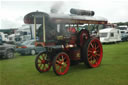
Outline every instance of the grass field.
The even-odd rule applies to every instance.
[[[97,68],[89,69],[83,64],[82,63],[74,66],[71,66],[67,74],[63,76],[56,76],[53,71],[52,69],[48,72],[40,74],[35,68],[34,64],[35,56],[21,56],[17,54],[17,57],[12,59],[2,60],[0,60],[0,85],[128,85],[128,42],[122,42],[118,44],[115,44],[103,45],[104,54],[101,66]]]

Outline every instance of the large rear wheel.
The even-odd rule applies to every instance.
[[[92,38],[88,39],[86,43],[85,43],[82,51],[82,55],[85,63],[88,67],[94,68],[99,66],[101,62],[103,56],[103,52],[102,45],[98,39],[96,38],[94,38],[90,39]]]
[[[63,75],[67,73],[69,69],[70,64],[70,60],[68,55],[64,52],[61,52],[59,53],[54,57],[53,62],[53,68],[54,72],[58,75]]]
[[[36,58],[35,61],[35,66],[36,68],[40,73],[48,71],[51,67],[52,64],[49,58],[49,57],[46,52],[41,52],[43,53],[39,53]]]

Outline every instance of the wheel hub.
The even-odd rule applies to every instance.
[[[46,63],[46,61],[44,60],[42,60],[42,64]]]
[[[60,63],[63,65],[64,65],[64,62]]]
[[[96,51],[92,51],[94,52],[92,53],[96,55]]]
[[[92,54],[95,58],[97,53],[96,50],[94,50],[93,49]]]

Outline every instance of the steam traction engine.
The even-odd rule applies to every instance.
[[[101,62],[103,54],[102,45],[97,37],[93,36],[91,36],[88,30],[83,28],[81,30],[79,26],[84,25],[88,25],[88,29],[90,24],[106,24],[107,22],[108,21],[104,18],[100,17],[94,17],[94,12],[92,11],[81,10],[75,9],[70,9],[71,15],[58,14],[52,13],[54,14],[49,14],[42,12],[32,12],[28,14],[24,17],[24,22],[27,24],[35,24],[35,37],[36,41],[35,45],[38,46],[42,46],[47,49],[46,50],[38,54],[35,60],[35,66],[37,70],[41,73],[43,72],[47,72],[51,67],[52,65],[54,72],[58,75],[63,75],[67,73],[69,69],[70,65],[77,61],[82,62],[83,62],[89,67],[94,68],[99,66]],[[37,30],[36,25],[37,24],[41,24],[41,25]]]

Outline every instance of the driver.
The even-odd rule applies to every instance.
[[[46,37],[46,41],[53,40],[57,39],[56,38],[56,32],[57,34],[55,27],[55,25],[49,26],[51,25],[46,25],[45,27]],[[39,41],[43,41],[43,25],[41,25],[38,30],[37,36],[38,36]]]

